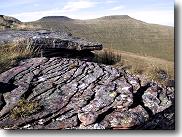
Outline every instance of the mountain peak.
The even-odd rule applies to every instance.
[[[105,19],[103,20],[112,19],[131,19],[131,17],[127,15],[112,15],[108,16],[104,16],[97,19]]]
[[[69,21],[74,20],[66,16],[46,16],[42,18],[38,21]]]

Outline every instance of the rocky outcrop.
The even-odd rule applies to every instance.
[[[77,37],[73,37],[70,33],[62,32],[55,32],[44,30],[41,30],[37,31],[1,31],[0,34],[0,44],[8,43],[9,42],[24,41],[26,45],[30,46],[37,50],[38,49],[46,50],[47,49],[59,49],[74,50],[79,51],[88,50],[86,51],[101,50],[102,48],[102,44],[94,42],[90,42],[86,40]]]
[[[33,58],[21,62],[19,66],[13,68],[1,74],[0,77],[0,127],[6,129],[174,129],[174,87],[162,87],[153,82],[147,83],[143,86],[140,85],[140,79],[130,75],[123,70],[119,70],[110,66],[89,62],[83,61],[76,59],[57,58]]]
[[[1,15],[0,16],[0,31],[1,29],[4,30],[2,29],[12,28],[14,25],[19,24],[22,22],[17,19],[12,17]]]

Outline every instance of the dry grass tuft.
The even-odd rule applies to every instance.
[[[41,29],[41,26],[39,25],[35,25],[24,23],[20,23],[22,24],[18,24],[11,29],[20,30],[34,30]]]
[[[122,60],[116,64],[114,66],[118,68],[123,68],[129,72],[129,73],[141,76],[145,75],[144,76],[149,80],[153,80],[162,84],[168,83],[167,82],[169,79],[174,80],[174,62],[163,60],[164,59],[155,58],[147,56],[146,57],[142,56],[141,56],[127,52],[118,52],[116,53],[120,54]],[[114,53],[114,50],[113,51]]]
[[[11,118],[15,119],[19,118],[23,118],[32,114],[33,113],[35,113],[41,110],[41,107],[39,103],[37,102],[39,101],[28,102],[24,99],[20,99],[16,107],[11,110]]]
[[[151,80],[153,80],[159,83],[163,84],[167,83],[168,80],[173,79],[174,79],[174,77],[171,71],[168,67],[165,67],[153,65],[151,69],[148,69],[145,73],[146,76]]]
[[[77,65],[73,63],[74,64],[70,64],[68,68],[71,69],[73,69],[79,67],[79,65]]]
[[[95,62],[108,65],[113,65],[120,61],[121,60],[121,56],[118,54],[114,52],[111,51],[113,50],[108,49],[107,50],[99,51],[101,52],[96,52],[95,56],[93,60]]]
[[[16,42],[10,43],[5,45],[1,45],[0,48],[0,73],[1,73],[10,68],[13,66],[17,65],[18,62],[22,59],[23,59],[27,58],[32,57],[33,49],[31,49],[31,47],[28,41],[22,40],[24,39],[18,39],[20,40],[16,40]]]

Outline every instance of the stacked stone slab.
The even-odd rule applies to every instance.
[[[9,42],[24,41],[27,46],[31,46],[36,49],[38,48],[39,49],[61,49],[74,50],[81,51],[86,50],[90,51],[97,50],[101,50],[102,48],[102,44],[95,42],[90,42],[84,39],[79,38],[77,37],[73,37],[70,33],[62,32],[54,32],[46,30],[41,30],[37,31],[0,31],[0,44],[4,44]]]

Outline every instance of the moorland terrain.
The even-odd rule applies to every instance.
[[[107,16],[95,19],[85,20],[72,19],[64,16],[49,16],[33,22],[22,22],[12,17],[1,15],[0,18],[0,113],[0,127],[6,129],[175,129],[174,66],[174,27],[146,23],[135,19],[125,15]]]

